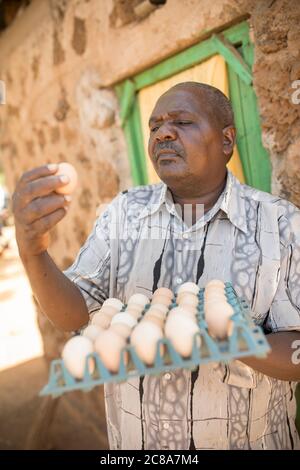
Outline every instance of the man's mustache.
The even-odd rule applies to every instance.
[[[173,142],[159,142],[155,145],[154,152],[154,153],[157,159],[158,157],[158,155],[161,150],[169,150],[183,157],[184,151],[183,153],[183,149]]]

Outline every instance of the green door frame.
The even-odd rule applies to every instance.
[[[246,183],[259,189],[270,192],[271,186],[271,166],[268,154],[262,145],[260,121],[257,105],[257,100],[252,84],[253,45],[250,41],[248,22],[243,22],[226,30],[221,34],[212,34],[210,38],[201,42],[122,82],[116,85],[115,89],[119,100],[121,121],[126,137],[129,157],[134,185],[143,185],[148,183],[148,178],[146,160],[143,141],[143,137],[138,97],[138,92],[145,87],[167,78],[198,64],[216,54],[221,54],[224,58],[228,67],[229,89],[230,97],[234,111],[237,130],[237,145],[245,177]]]

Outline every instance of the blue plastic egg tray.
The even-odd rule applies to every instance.
[[[226,282],[225,287],[227,299],[235,311],[232,317],[234,324],[232,335],[228,339],[220,341],[214,339],[209,335],[204,315],[204,289],[200,289],[198,296],[199,298],[197,319],[200,331],[195,334],[191,357],[183,358],[174,348],[169,340],[164,338],[158,342],[155,361],[151,367],[144,364],[135,351],[134,347],[129,344],[123,348],[121,354],[120,367],[118,373],[112,373],[104,366],[97,353],[92,353],[87,358],[83,380],[77,380],[71,376],[61,359],[52,361],[50,366],[49,383],[41,390],[40,395],[49,395],[58,396],[66,392],[77,390],[89,391],[95,386],[110,382],[122,382],[132,377],[150,374],[158,374],[175,369],[186,368],[193,370],[200,364],[212,362],[228,362],[234,359],[252,355],[264,357],[271,349],[260,326],[255,325],[251,317],[251,312],[246,301],[238,297],[231,284]],[[89,372],[90,361],[94,361],[94,373]],[[126,366],[123,358],[127,350],[129,359]],[[164,355],[160,353],[160,344],[165,344]],[[201,336],[201,347],[197,346],[197,336]],[[170,308],[176,307],[176,295]],[[150,304],[145,309],[149,308]]]

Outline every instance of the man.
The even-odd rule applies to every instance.
[[[140,292],[150,296],[157,287],[165,286],[175,290],[182,282],[195,281],[201,288],[213,277],[232,282],[238,294],[247,300],[252,309],[254,321],[263,326],[273,351],[264,359],[251,357],[225,365],[214,363],[198,367],[196,371],[178,370],[158,376],[134,378],[123,384],[106,384],[105,399],[110,447],[116,449],[293,449],[300,447],[298,434],[295,428],[295,385],[300,379],[300,367],[292,359],[295,345],[300,338],[300,211],[291,203],[241,184],[225,169],[233,150],[235,135],[233,115],[229,101],[220,91],[207,85],[188,82],[174,86],[158,100],[150,119],[149,155],[158,174],[164,183],[130,189],[118,195],[99,219],[73,265],[62,274],[47,253],[50,229],[65,216],[68,201],[52,192],[64,183],[54,175],[55,168],[41,167],[25,174],[18,184],[14,197],[14,209],[16,220],[16,235],[20,253],[33,289],[42,309],[57,326],[65,330],[76,330],[87,324],[90,314],[98,309],[107,297],[116,297],[125,302],[133,293]],[[184,223],[179,209],[192,208],[189,214],[190,223]],[[118,221],[112,237],[111,226]],[[199,217],[199,207],[205,209]]]

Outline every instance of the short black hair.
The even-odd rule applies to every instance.
[[[168,90],[167,93],[172,90],[178,88],[196,89],[201,94],[205,97],[205,99],[211,107],[214,115],[222,128],[229,126],[234,126],[234,115],[231,103],[230,101],[222,91],[215,87],[204,83],[189,81],[191,82],[182,82],[175,85]]]

